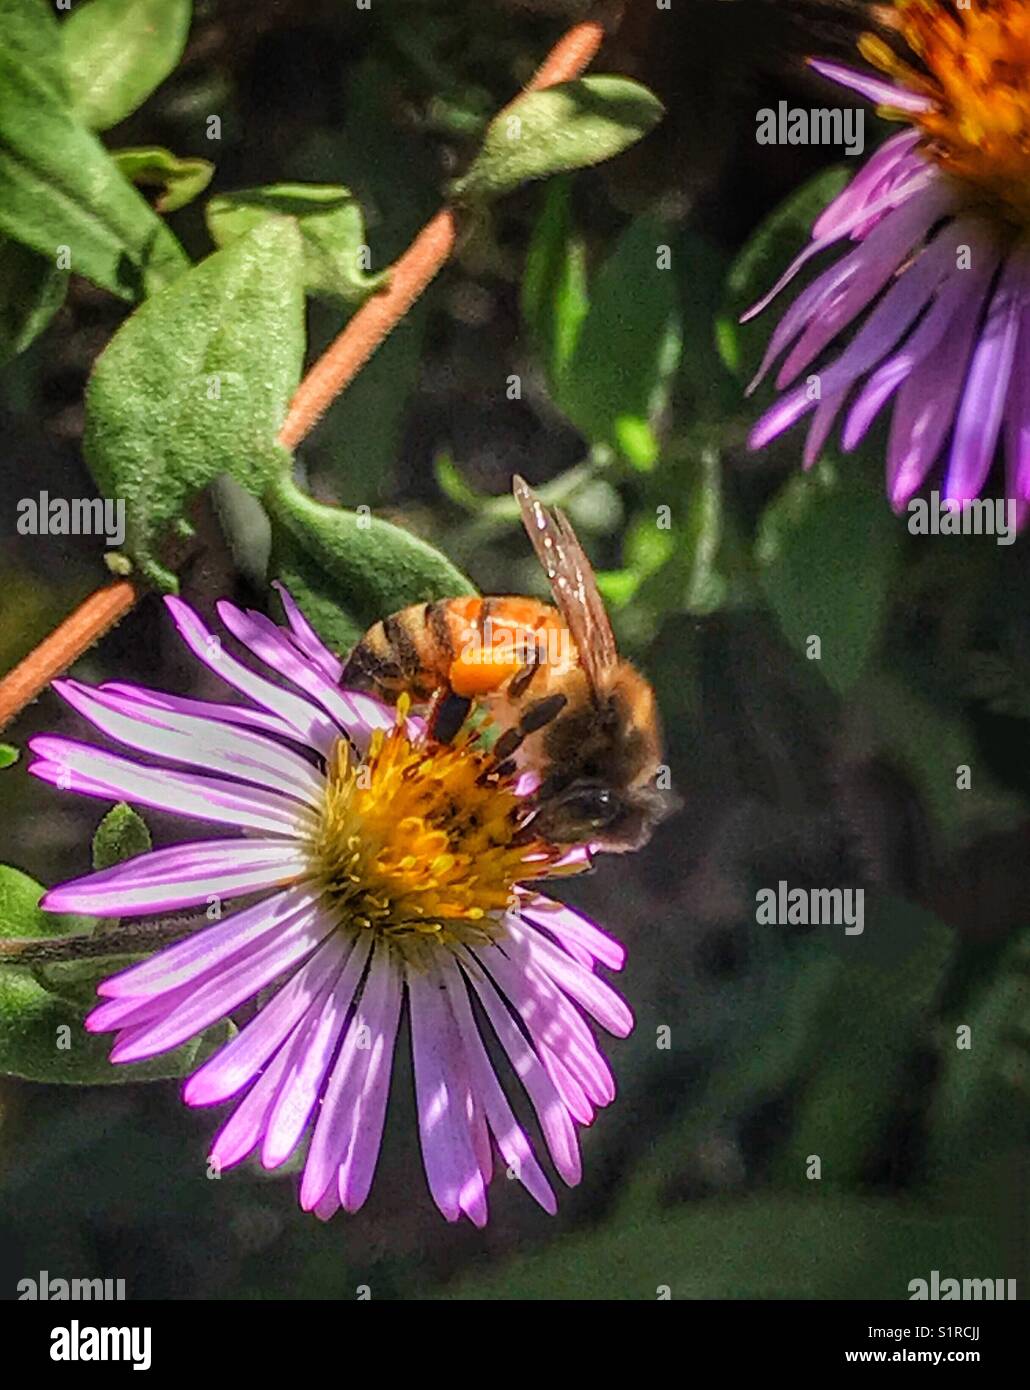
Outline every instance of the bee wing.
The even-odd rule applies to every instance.
[[[520,476],[513,479],[513,492],[519,504],[525,528],[548,577],[555,603],[576,645],[582,665],[595,691],[602,686],[605,676],[618,662],[614,636],[592,567],[568,519],[560,509],[545,506]]]

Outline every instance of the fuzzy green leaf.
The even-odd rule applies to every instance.
[[[282,184],[233,192],[210,199],[205,211],[211,237],[220,246],[227,245],[271,216],[295,216],[302,233],[305,287],[308,292],[353,304],[359,303],[388,280],[388,273],[371,274],[362,266],[368,251],[362,209],[348,189],[338,186],[307,184]]]
[[[116,164],[127,179],[138,187],[157,187],[162,190],[154,204],[155,209],[162,214],[171,213],[186,205],[204,191],[213,176],[214,166],[211,162],[200,158],[180,158],[161,146],[119,149],[112,152]]]
[[[192,12],[192,0],[84,0],[79,0],[59,32],[72,103],[85,124],[96,130],[106,130],[132,113],[176,67],[184,49]]]
[[[0,232],[40,253],[52,266],[71,269],[126,300],[135,299],[170,282],[189,264],[180,245],[141,196],[123,178],[110,155],[74,113],[53,58],[60,46],[60,33],[53,16],[41,0],[0,0],[0,93]]]
[[[85,1033],[82,1022],[85,1009],[95,1003],[95,984],[129,962],[125,955],[119,957],[64,962],[38,969],[0,963],[0,1073],[38,1082],[81,1084],[110,1084],[184,1076],[229,1036],[231,1024],[221,1023],[171,1053],[134,1066],[114,1066],[109,1060],[111,1037]],[[7,866],[0,866],[0,938],[32,938],[89,935],[93,919],[44,912],[37,905],[44,889],[29,876]]]
[[[68,916],[54,916],[43,911],[38,905],[43,890],[30,876],[15,868],[0,864],[0,937],[41,937],[59,935],[65,932],[88,931],[91,924],[91,919]]]
[[[37,81],[49,97],[66,102],[69,98],[68,84],[61,49],[59,28],[54,15],[54,7],[45,0],[0,0],[0,30],[7,60],[32,69]]]
[[[452,186],[452,195],[459,200],[479,200],[500,197],[526,182],[601,163],[639,141],[657,125],[664,113],[659,99],[641,84],[621,76],[593,75],[522,95],[491,122],[477,157],[468,172]]]
[[[149,851],[153,847],[148,827],[140,815],[126,803],[117,803],[102,819],[94,835],[92,845],[92,857],[94,869],[99,871]]]
[[[6,769],[16,763],[19,757],[19,750],[12,745],[4,743],[0,743],[0,770]]]
[[[126,501],[126,549],[148,580],[171,590],[175,579],[158,561],[156,546],[173,523],[183,523],[183,509],[193,494],[225,472],[259,496],[273,474],[287,465],[287,456],[275,439],[300,373],[304,342],[300,235],[292,218],[269,219],[236,242],[206,259],[163,293],[146,302],[120,329],[96,364],[87,393],[86,456],[101,492]]]
[[[287,477],[281,475],[265,497],[273,525],[272,575],[282,580],[327,643],[339,652],[346,651],[370,624],[411,604],[476,592],[468,580],[438,550],[402,528],[365,514],[320,505],[299,491]]]
[[[835,690],[842,694],[860,677],[881,636],[891,584],[900,553],[900,531],[877,485],[866,478],[858,461],[835,467],[825,464],[791,478],[766,509],[759,524],[755,552],[761,585],[789,643],[800,658],[807,658]],[[809,642],[818,637],[818,649]]]

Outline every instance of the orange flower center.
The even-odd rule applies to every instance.
[[[858,45],[864,57],[906,87],[929,97],[934,105],[924,113],[905,116],[926,133],[925,150],[946,172],[960,181],[973,202],[988,202],[994,211],[1023,227],[1030,224],[1030,0],[898,0],[894,24],[921,65],[917,68],[901,60],[881,38],[866,34]]]

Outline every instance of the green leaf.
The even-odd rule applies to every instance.
[[[64,63],[73,104],[84,123],[96,130],[106,130],[133,112],[176,67],[185,46],[192,10],[191,0],[79,0],[60,30]]]
[[[366,514],[323,506],[300,492],[286,475],[278,476],[264,499],[273,523],[272,575],[282,580],[327,643],[340,653],[347,650],[373,622],[412,604],[476,592],[471,584],[438,550],[402,528]]]
[[[584,242],[573,231],[571,211],[571,181],[561,177],[547,187],[543,212],[536,223],[526,258],[521,290],[521,314],[537,350],[543,358],[553,390],[573,351],[589,306]]]
[[[791,647],[801,657],[809,657],[809,638],[819,638],[819,658],[811,661],[832,688],[842,694],[860,677],[878,644],[886,614],[890,588],[900,552],[899,528],[879,490],[857,462],[836,467],[826,463],[790,479],[763,513],[757,533],[755,552],[761,586]]]
[[[653,468],[658,451],[651,426],[667,401],[670,381],[678,363],[682,346],[680,309],[676,279],[662,251],[668,248],[668,233],[651,217],[641,216],[631,223],[591,284],[589,309],[558,381],[557,402],[588,440],[612,446],[637,469]]]
[[[0,770],[5,769],[15,764],[20,756],[19,750],[12,745],[4,743],[0,743]]]
[[[183,509],[193,494],[224,472],[258,496],[274,473],[289,465],[276,437],[299,377],[304,345],[300,235],[292,218],[266,221],[244,237],[206,259],[169,288],[142,305],[117,333],[96,364],[87,392],[86,458],[102,493],[126,500],[126,550],[149,581],[174,590],[175,578],[160,564],[155,548],[169,527],[182,521]]]
[[[94,870],[99,871],[147,852],[152,849],[152,841],[148,827],[140,815],[126,803],[117,803],[102,819],[94,835],[92,845],[92,857]]]
[[[755,373],[778,316],[773,309],[744,325],[739,322],[741,316],[770,291],[792,260],[810,240],[812,226],[819,215],[848,182],[849,171],[838,166],[823,171],[802,185],[771,213],[752,235],[731,266],[726,278],[724,305],[717,319],[715,330],[716,343],[725,366],[738,378],[748,381]],[[801,275],[795,280],[792,294],[796,294],[806,282],[807,276]]]
[[[361,264],[369,254],[361,206],[347,188],[337,186],[296,183],[241,190],[210,199],[205,213],[211,236],[219,247],[231,243],[271,216],[295,216],[302,233],[305,289],[312,294],[321,295],[350,304],[358,304],[388,281],[388,271],[372,275]]]
[[[199,158],[181,158],[162,147],[151,146],[147,147],[121,149],[111,152],[117,166],[128,180],[138,186],[162,189],[154,204],[155,210],[164,215],[178,210],[196,198],[208,185],[213,175],[215,166],[209,161]]]
[[[228,1036],[229,1024],[219,1024],[195,1040],[166,1055],[138,1065],[116,1067],[108,1061],[111,1037],[87,1034],[82,1026],[83,1010],[96,982],[113,971],[111,963],[92,959],[53,967],[55,981],[45,983],[30,967],[0,964],[0,1073],[44,1083],[105,1084],[183,1076]],[[90,933],[92,919],[47,913],[37,906],[44,889],[18,869],[0,865],[0,938],[38,938]],[[53,991],[59,969],[69,982],[74,978],[84,997],[80,1005]],[[115,968],[124,968],[123,957]]]
[[[43,937],[90,930],[91,919],[71,916],[56,916],[47,913],[38,906],[43,890],[30,876],[15,868],[0,864],[0,938],[23,937]]]
[[[452,196],[459,200],[490,199],[509,193],[524,182],[594,165],[613,157],[651,132],[665,112],[657,97],[641,84],[620,76],[594,75],[524,94],[495,117],[487,129],[481,149],[468,172],[452,186]]]
[[[65,68],[61,51],[60,32],[51,5],[45,0],[0,0],[0,31],[3,35],[3,46],[9,60],[32,69],[35,78],[50,97],[67,102],[69,94]]]
[[[0,363],[6,362],[26,349],[46,327],[64,301],[69,276],[67,271],[58,270],[51,261],[15,241],[0,236]]]
[[[180,244],[139,194],[125,180],[106,150],[78,119],[65,96],[53,62],[60,45],[59,27],[42,0],[0,0],[0,24],[5,38],[0,55],[0,232],[38,252],[49,264],[65,266],[129,301],[170,282],[188,263]]]

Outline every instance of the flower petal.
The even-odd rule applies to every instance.
[[[328,992],[319,1010],[312,1010],[313,1023],[302,1054],[291,1062],[267,1123],[262,1153],[262,1164],[267,1168],[276,1168],[290,1156],[298,1144],[317,1103],[357,990],[363,977],[372,945],[371,933],[364,933],[358,940],[337,980]]]
[[[808,65],[814,70],[837,84],[848,87],[880,106],[916,114],[930,110],[934,104],[930,97],[899,87],[883,79],[838,63],[809,58]]]
[[[508,933],[506,945],[510,942],[515,956],[526,956],[604,1027],[616,1036],[626,1037],[633,1028],[633,1015],[625,1001],[610,987],[531,926],[509,915],[507,919]]]
[[[874,300],[915,246],[947,209],[954,197],[950,187],[939,181],[928,186],[882,220],[852,255],[855,259],[855,272],[847,283],[810,323],[780,369],[776,382],[779,389],[786,387],[815,359],[827,344]],[[941,270],[942,252],[939,247],[921,274],[925,275]],[[900,283],[912,284],[915,267],[903,271]]]
[[[555,1167],[568,1186],[576,1185],[581,1178],[581,1164],[574,1124],[554,1085],[536,1054],[516,1025],[507,1007],[477,958],[467,953],[464,962],[473,985],[496,1034],[525,1088],[536,1113]]]
[[[338,1194],[344,1209],[352,1213],[362,1206],[370,1190],[382,1140],[402,995],[400,972],[388,952],[380,949],[374,955],[360,1006],[360,1017],[371,1039],[371,1047],[358,1050],[356,1061],[347,1074],[346,1084],[337,1101],[340,1115],[349,1118],[349,1135],[344,1156],[338,1170]]]
[[[322,641],[284,585],[275,579],[271,584],[278,592],[296,645],[322,672],[328,680],[338,684],[343,670],[343,663]]]
[[[93,689],[73,680],[54,682],[54,688],[70,705],[108,736],[139,751],[172,761],[201,767],[295,797],[313,807],[321,807],[325,784],[324,775],[301,755],[261,735],[242,728],[223,725],[177,711],[163,710],[105,688]]]
[[[100,916],[127,916],[161,912],[289,885],[309,873],[309,856],[305,848],[281,840],[236,838],[195,842],[152,851],[104,870],[55,887],[44,894],[40,904],[46,911],[84,913]]]
[[[527,1137],[515,1118],[488,1056],[473,1015],[464,978],[457,969],[446,969],[443,974],[452,1009],[467,1062],[473,1090],[478,1104],[482,1107],[506,1165],[545,1211],[553,1215],[558,1208],[554,1193],[533,1153]]]
[[[141,705],[171,713],[194,716],[212,723],[246,727],[295,741],[300,741],[301,737],[293,726],[269,712],[252,709],[246,706],[176,696],[144,686],[120,682],[105,682],[96,689],[106,695],[122,697],[134,709]]]
[[[1010,257],[1003,270],[972,357],[956,421],[951,453],[943,490],[943,498],[961,505],[979,496],[995,453],[1009,387],[1021,314],[1028,298],[1028,267],[1025,255],[1017,252]]]
[[[218,614],[227,629],[249,650],[300,688],[328,713],[336,725],[352,737],[366,733],[347,694],[325,676],[321,669],[298,655],[292,642],[282,629],[264,615],[252,610],[244,611],[222,599],[217,605]]]
[[[314,1209],[330,1186],[336,1187],[341,1167],[353,1147],[365,1084],[374,1092],[368,1113],[371,1129],[361,1156],[368,1165],[369,1183],[375,1165],[382,1129],[382,1115],[377,1106],[385,1104],[400,1002],[400,987],[388,948],[379,945],[369,965],[367,981],[329,1078],[309,1148],[301,1184],[300,1201],[304,1210]]]
[[[819,239],[833,231],[839,223],[886,192],[899,173],[911,173],[915,169],[913,150],[922,136],[918,129],[906,129],[887,140],[875,151],[842,191],[824,210],[812,226],[812,238]]]
[[[323,1000],[337,978],[349,952],[350,944],[337,934],[331,936],[242,1030],[203,1064],[186,1082],[182,1097],[190,1106],[206,1106],[227,1101],[255,1080],[260,1070],[305,1017]]]
[[[535,895],[519,907],[519,915],[555,936],[567,950],[570,944],[578,945],[591,956],[613,970],[621,970],[625,960],[625,948],[617,941],[603,932],[587,917],[573,908],[540,895]]]
[[[137,1061],[168,1051],[205,1030],[304,960],[329,935],[335,924],[333,916],[316,905],[300,911],[276,930],[245,946],[238,954],[220,962],[205,975],[164,995],[140,1000],[140,1021],[123,1023],[111,1055],[112,1062]],[[126,1007],[132,1001],[118,1000],[100,1006],[91,1016],[96,1028],[104,1027],[103,1011]]]
[[[741,322],[746,322],[755,317],[785,288],[808,261],[851,232],[865,219],[879,216],[923,197],[929,192],[936,194],[946,186],[936,167],[928,166],[921,168],[911,176],[891,188],[881,197],[861,208],[835,226],[832,232],[814,240],[799,254],[766,295],[741,316]],[[951,203],[955,199],[953,194],[946,202]]]
[[[28,745],[41,761],[30,764],[28,771],[40,779],[76,793],[117,801],[121,800],[203,820],[257,830],[296,839],[315,830],[314,812],[292,799],[225,779],[145,767],[117,755],[67,739],[50,736],[35,736]]]
[[[165,601],[180,633],[187,645],[201,661],[229,684],[291,725],[310,746],[326,756],[338,740],[340,731],[324,713],[308,701],[285,690],[250,670],[225,650],[219,638],[209,631],[195,612],[180,600],[172,596],[166,596]]]
[[[485,1185],[472,1142],[467,1110],[469,1093],[465,1057],[455,1020],[435,970],[408,968],[407,979],[420,1140],[425,1170],[433,1200],[447,1220],[455,1221],[464,1210],[478,1227],[486,1222]]]

